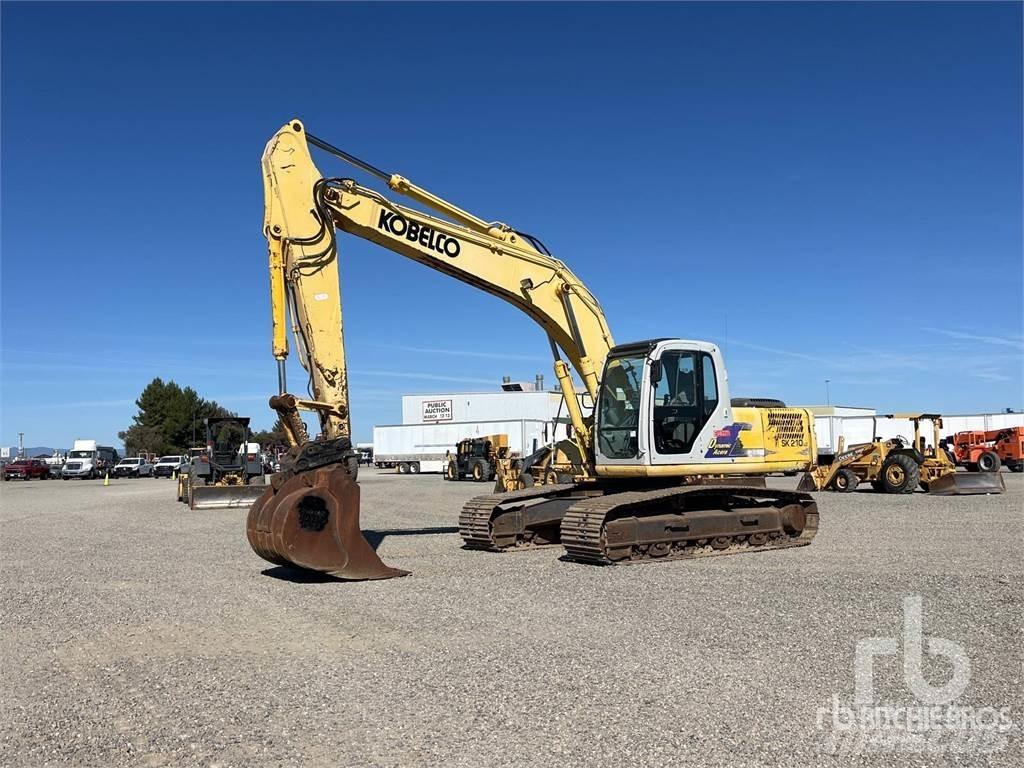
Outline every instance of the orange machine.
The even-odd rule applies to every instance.
[[[1012,472],[1024,472],[1024,427],[1010,427],[995,430],[981,431],[967,431],[956,433],[951,440],[957,463],[971,471],[997,472],[1003,464]]]

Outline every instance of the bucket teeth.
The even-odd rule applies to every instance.
[[[262,558],[276,565],[294,566],[352,580],[384,579],[407,575],[407,571],[386,566],[360,531],[359,504],[360,500],[359,487],[343,466],[334,465],[294,475],[277,488],[269,487],[250,510],[247,522],[247,536],[252,549]]]

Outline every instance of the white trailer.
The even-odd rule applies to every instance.
[[[454,453],[457,443],[464,439],[499,434],[508,435],[510,452],[528,455],[550,442],[555,425],[540,419],[515,419],[511,420],[461,422],[451,422],[440,424],[411,424],[374,426],[374,465],[379,468],[397,468],[400,473],[444,472],[447,453]],[[564,426],[558,429],[559,438],[564,434]]]

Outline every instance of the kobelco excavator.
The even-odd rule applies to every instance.
[[[365,239],[507,301],[535,321],[547,334],[571,426],[571,437],[551,449],[545,462],[560,461],[560,473],[541,473],[567,481],[476,497],[464,506],[458,520],[465,547],[495,551],[562,542],[569,560],[599,564],[690,558],[809,545],[818,527],[818,508],[808,493],[770,489],[741,477],[809,469],[816,454],[812,416],[803,409],[749,406],[732,402],[723,355],[714,343],[668,338],[615,345],[599,302],[564,263],[552,256],[537,238],[502,223],[487,222],[395,174],[387,173],[307,133],[298,119],[283,126],[268,143],[262,161],[265,195],[264,235],[268,239],[274,356],[278,363],[279,393],[270,399],[285,427],[292,447],[270,489],[249,510],[247,529],[250,545],[264,559],[355,579],[389,578],[407,573],[384,564],[360,532],[356,453],[351,443],[348,385],[342,326],[336,230]],[[438,213],[438,217],[401,204],[348,178],[323,178],[311,160],[310,144],[385,182],[388,188]],[[289,315],[300,361],[309,374],[308,398],[287,394],[285,371]],[[299,410],[316,412],[322,437],[310,441]],[[572,370],[595,408],[585,416]]]

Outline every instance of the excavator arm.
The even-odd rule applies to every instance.
[[[507,301],[531,317],[547,333],[555,358],[555,375],[561,384],[580,451],[588,454],[592,436],[579,407],[568,366],[576,371],[589,395],[596,400],[599,372],[614,341],[598,301],[565,264],[548,254],[538,240],[498,223],[489,223],[437,197],[400,176],[381,171],[308,134],[299,120],[292,120],[269,141],[262,159],[266,208],[263,228],[269,244],[274,356],[278,360],[280,394],[273,403],[297,443],[305,438],[296,410],[302,408],[318,411],[324,436],[350,436],[349,398],[339,285],[336,230],[355,235]],[[398,203],[350,179],[322,177],[310,158],[310,142],[384,180],[389,188],[441,214],[437,217]],[[288,354],[287,323],[290,314],[301,364],[310,372],[311,386],[308,401],[285,394],[284,361]]]
[[[280,416],[292,448],[271,486],[250,509],[247,525],[248,541],[256,553],[272,563],[299,566],[347,578],[378,579],[406,574],[383,563],[360,532],[358,469],[351,443],[350,407],[339,278],[337,231],[355,235],[507,301],[536,321],[548,336],[555,360],[554,367],[571,421],[576,452],[582,457],[593,457],[593,421],[584,418],[570,372],[572,367],[596,403],[599,375],[613,343],[601,306],[578,278],[535,239],[501,223],[489,223],[394,174],[387,174],[308,134],[299,120],[284,125],[267,144],[262,160],[265,197],[264,233],[268,241],[274,355],[278,364],[278,393],[269,402]],[[311,143],[384,181],[390,189],[440,214],[433,215],[402,205],[348,178],[323,178],[309,157]],[[299,361],[309,374],[308,398],[288,393],[285,369],[290,324]],[[318,413],[320,437],[311,441],[299,412],[303,409]]]

